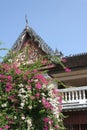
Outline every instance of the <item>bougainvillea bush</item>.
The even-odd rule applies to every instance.
[[[0,130],[60,130],[64,129],[63,122],[63,117],[61,112],[62,110],[62,104],[61,106],[62,101],[62,97],[57,88],[54,84],[51,78],[47,78],[44,73],[35,69],[38,68],[33,66],[33,69],[27,65],[23,65],[17,66],[17,64],[13,63],[11,63],[11,59],[6,63],[0,63]],[[36,64],[35,62],[35,66],[37,66]]]

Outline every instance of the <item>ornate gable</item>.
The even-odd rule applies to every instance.
[[[26,27],[20,35],[13,46],[12,49],[13,52],[21,51],[22,50],[25,54],[25,48],[28,47],[28,51],[27,49],[28,55],[28,61],[29,63],[33,63],[33,62],[37,61],[37,59],[43,56],[49,55],[53,55],[54,53],[52,49],[48,46],[40,36],[36,34],[36,33],[33,29],[28,26],[26,26]],[[24,58],[23,53],[20,57],[19,55],[19,60],[21,57]]]

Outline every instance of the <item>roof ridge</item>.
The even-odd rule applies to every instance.
[[[40,43],[39,46],[44,46],[45,48],[44,49],[48,49],[50,53],[50,54],[54,54],[54,52],[50,46],[48,46],[48,44],[40,37],[41,36],[37,34],[34,30],[35,29],[33,29],[30,27],[26,30],[30,29],[33,34],[33,37],[34,35],[37,39],[35,40],[39,40]],[[43,50],[45,51],[47,50]]]
[[[50,46],[48,46],[48,44],[35,32],[32,28],[28,26],[29,27],[25,27],[21,34],[20,34],[18,38],[15,42],[12,47],[12,51],[13,50],[20,44],[21,47],[22,45],[23,44],[21,40],[23,39],[21,39],[22,37],[26,32],[30,34],[32,38],[34,36],[35,39],[33,40],[38,41],[39,45],[39,48],[40,46],[42,50],[48,54],[54,55],[54,52]]]
[[[87,52],[82,52],[84,53],[74,54],[68,56],[64,56],[67,58],[71,58],[79,56],[83,56],[87,55]]]

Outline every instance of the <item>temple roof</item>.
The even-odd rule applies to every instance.
[[[54,54],[53,50],[49,47],[47,43],[35,32],[31,27],[27,26],[26,27],[22,32],[14,44],[12,48],[12,51],[14,51],[18,50],[16,51],[20,50],[23,44],[23,40],[25,35],[28,34],[31,38],[32,39],[33,39],[35,43],[38,43],[38,47],[42,49],[42,51],[49,55],[49,54],[52,55]]]
[[[67,60],[66,61],[65,64],[63,61],[63,63],[65,66],[66,67],[71,69],[71,72],[74,70],[87,69],[87,53],[81,53],[83,54],[71,55],[73,56],[62,57]],[[63,68],[58,64],[56,64],[56,65],[50,68],[49,69],[49,74],[60,73],[65,72]]]
[[[64,64],[70,68],[74,68],[83,67],[87,67],[87,53],[82,53],[80,54],[74,55],[65,57],[67,61],[67,62]]]
[[[18,38],[14,44],[12,48],[12,51],[17,51],[21,49],[23,45],[24,41],[25,40],[23,40],[26,34],[28,34],[30,38],[34,41],[34,43],[38,45],[39,48],[42,48],[40,49],[48,55],[56,55],[57,56],[54,51],[50,48],[46,42],[31,28],[32,27],[26,26]],[[83,53],[81,54],[74,55],[70,56],[72,55],[64,57],[65,59],[66,57],[67,62],[63,64],[66,64],[64,65],[72,69],[73,68],[87,67],[87,53]],[[56,50],[56,54],[57,52],[59,54],[58,50]],[[58,67],[59,66],[56,66],[52,68]]]

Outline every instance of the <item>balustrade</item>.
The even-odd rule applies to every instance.
[[[58,90],[62,93],[63,100],[62,102],[63,108],[63,109],[67,109],[81,107],[87,107],[87,86],[82,86],[84,87],[75,87],[63,89]]]

